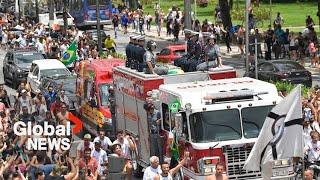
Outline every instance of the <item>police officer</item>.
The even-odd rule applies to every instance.
[[[131,59],[132,57],[131,64],[130,68],[133,69],[137,69],[137,51],[139,48],[138,44],[138,40],[136,39],[140,38],[140,35],[132,37],[133,43],[131,54]]]
[[[184,69],[186,70],[184,71],[191,72],[196,71],[196,66],[201,63],[201,60],[202,48],[201,44],[199,40],[199,35],[201,35],[197,32],[194,32],[192,35],[192,39],[191,39],[193,43],[192,42],[191,50],[190,54],[191,56],[189,60],[185,65]]]
[[[191,49],[193,42],[191,39],[192,35],[191,37],[193,31],[188,29],[185,29],[184,32],[185,36],[186,50],[186,55],[185,55],[182,57],[174,61],[174,65],[178,67],[182,67],[184,65],[191,55],[190,56],[191,50]]]
[[[130,41],[128,45],[127,45],[125,50],[127,59],[125,65],[127,67],[131,67],[132,61],[132,52],[134,44],[133,35],[130,35]]]
[[[161,65],[156,66],[156,57],[154,53],[155,50],[157,45],[155,41],[151,40],[149,41],[148,41],[146,45],[146,49],[147,49],[144,55],[144,72],[147,74],[153,74],[164,75],[168,73],[168,68],[164,66],[159,66]]]
[[[222,65],[221,54],[219,46],[216,43],[216,36],[212,35],[211,35],[208,40],[208,44],[206,46],[204,51],[205,53],[204,57],[206,61],[200,64],[196,67],[197,71],[204,71],[210,69],[208,68],[217,67],[221,67]]]
[[[137,71],[139,72],[143,72],[144,64],[144,55],[146,51],[144,47],[145,43],[145,37],[143,36],[141,36],[137,39],[138,43],[136,55],[137,57],[136,56],[137,64]]]

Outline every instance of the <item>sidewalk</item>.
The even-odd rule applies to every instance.
[[[158,36],[157,30],[156,26],[152,25],[151,24],[150,31],[147,30],[145,25],[145,28],[144,26],[145,33],[144,35],[148,37],[153,38],[164,40],[173,40],[173,35],[169,36],[166,35],[166,28],[164,27],[162,27],[160,34],[160,36]],[[140,35],[140,32],[135,30],[136,29],[132,29],[132,25],[129,25],[128,28],[128,34],[135,34]],[[113,25],[105,25],[104,27],[109,30],[113,30]],[[180,41],[182,39],[184,39],[184,35],[181,34],[181,30],[180,32],[179,37]],[[123,30],[119,24],[119,31],[122,31],[123,33]]]

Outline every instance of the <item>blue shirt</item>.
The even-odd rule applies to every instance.
[[[161,115],[159,111],[155,110],[154,109],[154,113],[151,115],[149,115],[148,120],[150,124],[150,130],[152,134],[156,134],[159,133],[159,126],[156,121],[161,118]]]
[[[57,93],[55,92],[51,92],[53,93],[46,92],[44,95],[48,108],[50,109],[51,104],[54,102],[55,102],[57,95]]]

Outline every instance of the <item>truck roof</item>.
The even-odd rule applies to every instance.
[[[87,64],[90,64],[96,71],[97,72],[104,72],[108,71],[112,72],[112,68],[117,66],[125,64],[123,63],[125,62],[121,59],[111,58],[113,59],[99,60],[94,60]]]
[[[205,98],[210,95],[217,97],[220,93],[222,97],[223,96],[229,97],[228,95],[232,96],[236,96],[237,94],[242,95],[245,93],[252,92],[255,94],[259,94],[259,97],[268,98],[271,100],[276,100],[279,98],[278,93],[276,88],[273,84],[266,82],[247,77],[242,78],[236,78],[215,80],[188,82],[189,83],[166,84],[160,85],[159,89],[161,94],[163,95],[167,94],[172,95],[171,98],[178,98],[180,101],[181,107],[185,107],[186,103],[192,103],[192,107],[203,107],[205,104]],[[171,102],[176,99],[170,99]]]
[[[35,60],[31,63],[36,64],[37,64],[40,70],[49,69],[65,69],[66,67],[62,62],[56,59],[43,59],[41,60]]]

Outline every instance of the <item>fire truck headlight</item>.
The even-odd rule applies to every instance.
[[[187,103],[185,106],[185,108],[187,111],[191,111],[192,106],[191,103]]]
[[[220,158],[221,157],[217,157],[216,156],[212,157],[205,157],[201,159],[199,159],[197,163],[198,163],[198,170],[200,173],[205,175],[214,173],[216,168],[216,164],[219,162]]]
[[[279,160],[275,160],[273,163],[273,168],[272,170],[273,176],[285,176],[290,175],[294,173],[293,168],[292,162],[291,159],[283,159]]]

